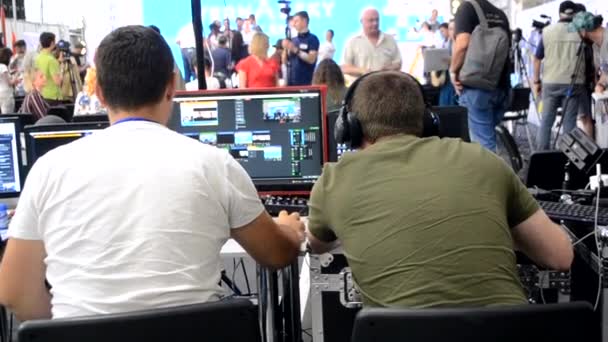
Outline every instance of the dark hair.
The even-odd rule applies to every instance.
[[[356,88],[351,105],[352,111],[356,112],[361,124],[364,136],[367,140],[375,141],[380,138],[397,134],[408,134],[420,136],[423,128],[423,119],[425,104],[420,88],[411,78],[401,72],[382,72],[366,77]]]
[[[448,23],[443,23],[439,25],[439,29],[440,28],[448,29],[449,27]]]
[[[40,39],[40,44],[42,47],[43,48],[49,48],[55,40],[56,38],[54,33],[48,32],[43,32],[40,36],[39,41]]]
[[[427,22],[426,21],[421,24],[421,28],[425,27],[426,26],[429,30],[431,29],[431,25]]]
[[[574,12],[577,13],[582,12],[586,12],[586,6],[582,3],[576,3]]]
[[[256,18],[254,14],[250,14],[248,19],[250,20],[254,20],[255,22]]]
[[[12,57],[12,50],[9,48],[5,48],[7,47],[0,49],[0,64],[9,65],[11,57]]]
[[[297,16],[301,18],[306,20],[306,21],[308,24],[310,19],[308,14],[307,11],[300,11],[296,13],[295,12],[294,17]]]
[[[236,29],[233,33],[232,39],[231,50],[232,60],[236,63],[241,59],[242,55],[243,43],[244,43],[242,34],[238,31]]]
[[[174,61],[170,48],[163,37],[150,28],[142,26],[125,26],[115,30],[105,37],[100,44],[95,57],[95,63],[97,71],[97,81],[107,104],[110,109],[132,110],[160,102],[165,93],[168,85],[174,78]]]
[[[328,29],[328,32],[332,33],[331,34],[332,39],[334,36],[334,30],[332,29]]]
[[[224,45],[228,42],[228,38],[224,35],[220,35],[218,38],[218,41],[219,45]]]
[[[26,45],[26,42],[23,40],[19,40],[17,41],[16,41],[14,46],[17,47],[24,47],[25,49]]]
[[[209,56],[207,51],[205,51],[204,62],[204,68],[210,70],[211,70],[212,66],[211,57]],[[193,54],[191,59],[190,62],[192,66],[198,68],[198,60],[196,54]]]
[[[328,88],[328,96],[337,103],[340,103],[344,94],[345,84],[344,76],[340,67],[331,59],[324,59],[318,65],[313,75],[312,85],[326,85]]]
[[[161,33],[160,29],[155,25],[149,25],[149,29],[150,28],[156,32],[160,35]]]

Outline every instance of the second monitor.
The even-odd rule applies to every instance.
[[[203,92],[183,93],[175,97],[174,112],[169,126],[178,132],[204,143],[227,150],[246,170],[259,190],[290,190],[310,188],[316,179],[320,176],[324,159],[323,117],[321,107],[321,92],[317,89],[286,89],[276,90],[252,91],[239,90],[214,93]]]

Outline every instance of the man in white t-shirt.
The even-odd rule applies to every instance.
[[[165,127],[170,115],[175,86],[173,60],[170,49],[162,37],[151,29],[140,26],[128,26],[113,31],[101,43],[95,57],[98,81],[96,93],[108,111],[112,127],[50,151],[37,161],[30,172],[8,232],[9,239],[0,268],[0,302],[23,320],[93,315],[181,305],[218,300],[224,295],[218,284],[220,277],[220,249],[231,236],[259,263],[271,267],[282,267],[295,259],[304,236],[304,227],[297,216],[284,213],[275,222],[264,209],[250,179],[241,166],[226,152],[180,135]],[[50,291],[45,287],[45,277],[52,287]]]
[[[190,62],[192,58],[196,53],[196,41],[193,26],[191,22],[180,29],[177,36],[176,43],[180,47],[184,69],[184,79],[186,83],[192,79],[196,77],[193,67]]]
[[[318,58],[318,62],[322,61],[324,59],[333,59],[336,49],[335,50],[335,45],[333,44],[334,32],[332,29],[328,29],[326,33],[326,38],[325,42],[321,43],[319,50]]]

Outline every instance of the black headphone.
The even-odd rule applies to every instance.
[[[347,144],[354,149],[361,147],[363,140],[363,132],[361,124],[356,113],[349,110],[353,98],[356,90],[361,81],[371,75],[387,71],[375,71],[364,75],[358,78],[348,89],[342,102],[341,112],[335,123],[334,133],[337,144]],[[439,136],[439,118],[431,109],[431,105],[427,100],[422,86],[414,77],[406,73],[401,73],[412,80],[418,86],[423,97],[425,108],[423,118],[423,128],[422,137]]]

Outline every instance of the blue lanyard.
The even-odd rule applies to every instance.
[[[149,122],[156,123],[158,122],[149,119],[138,117],[129,117],[127,118],[121,119],[113,123],[115,124],[112,125],[116,125],[118,124],[127,122],[132,121],[144,121]]]

